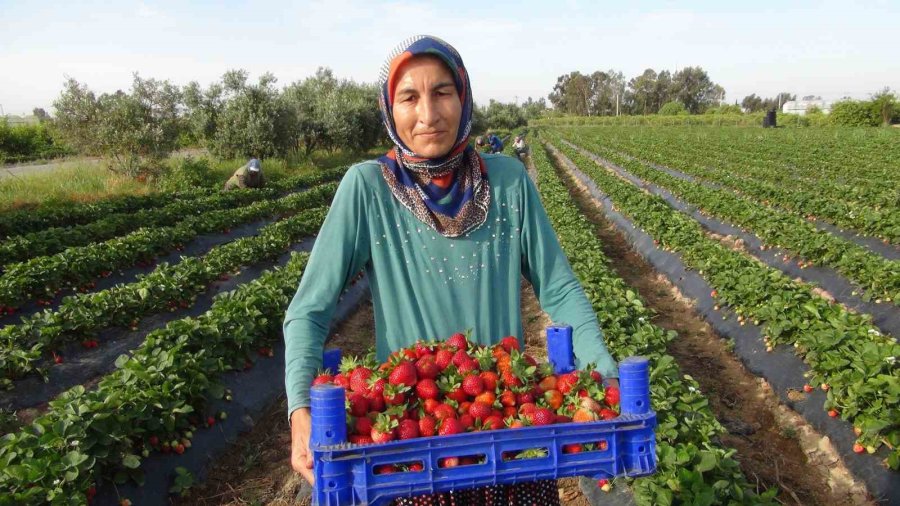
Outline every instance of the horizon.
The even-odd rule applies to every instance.
[[[725,103],[734,104],[752,93],[764,98],[787,92],[798,96],[817,95],[831,102],[846,96],[861,100],[886,87],[900,89],[900,60],[891,54],[891,35],[900,20],[900,3],[877,1],[849,8],[836,1],[799,2],[786,9],[771,1],[755,3],[752,9],[695,1],[689,6],[656,0],[628,6],[570,1],[549,7],[539,2],[495,2],[487,6],[467,1],[452,9],[409,2],[369,2],[338,0],[304,2],[292,5],[199,2],[184,6],[174,2],[130,2],[111,6],[95,2],[79,4],[0,4],[0,26],[9,39],[0,60],[0,105],[6,115],[28,116],[38,106],[50,112],[67,76],[72,77],[98,94],[130,89],[133,73],[183,86],[194,80],[205,88],[229,69],[246,69],[254,81],[264,72],[274,73],[279,88],[314,74],[318,67],[330,67],[337,78],[373,83],[388,52],[406,36],[426,32],[447,40],[459,50],[470,72],[476,103],[486,106],[491,99],[508,103],[548,97],[558,76],[571,72],[622,71],[627,81],[647,69],[675,71],[688,66],[701,66],[726,92]],[[402,18],[418,19],[417,28],[399,32],[393,28]]]

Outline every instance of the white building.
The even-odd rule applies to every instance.
[[[813,99],[811,100],[801,100],[785,102],[782,107],[782,113],[787,114],[792,114],[805,115],[809,109],[813,107],[817,108],[826,114],[830,112],[830,102],[820,99]]]

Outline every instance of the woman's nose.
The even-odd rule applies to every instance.
[[[431,97],[426,97],[419,101],[417,114],[419,122],[428,125],[434,125],[440,118],[440,114],[437,107],[437,102]]]

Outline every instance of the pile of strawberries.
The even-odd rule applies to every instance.
[[[345,387],[349,442],[356,444],[367,444],[476,431],[505,429],[573,422],[587,422],[618,417],[619,391],[617,387],[604,387],[600,373],[592,369],[555,375],[549,363],[540,364],[529,354],[520,352],[519,340],[509,335],[490,348],[470,343],[466,334],[456,333],[444,342],[418,342],[414,346],[394,352],[386,363],[378,365],[372,352],[361,361],[355,357],[345,357],[336,376],[327,371],[316,376],[313,385],[332,384]],[[564,452],[571,453],[595,449],[596,444],[582,445],[565,446]],[[459,465],[458,459],[447,466]]]

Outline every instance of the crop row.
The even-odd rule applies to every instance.
[[[192,216],[173,226],[140,229],[125,236],[86,246],[70,248],[58,254],[34,258],[27,261],[8,265],[0,280],[0,305],[10,310],[33,298],[38,298],[39,305],[43,298],[51,298],[64,288],[91,286],[92,279],[141,262],[148,263],[159,254],[176,249],[201,234],[225,230],[280,212],[284,200],[261,201],[242,208],[211,211],[199,216]],[[306,186],[339,178],[344,170],[332,170],[295,180],[298,186]]]
[[[50,403],[48,411],[20,430],[6,435],[0,441],[0,504],[87,504],[89,491],[102,479],[111,477],[120,483],[131,479],[141,482],[140,460],[160,448],[159,440],[184,440],[208,418],[202,413],[210,398],[220,398],[226,393],[218,381],[222,374],[250,366],[253,355],[278,335],[283,314],[296,288],[308,258],[307,253],[293,255],[286,267],[268,271],[257,279],[218,297],[210,310],[197,318],[186,318],[169,323],[165,328],[150,333],[142,345],[129,356],[124,354],[116,361],[117,369],[102,379],[96,389],[88,390],[81,386],[69,390]]]
[[[603,254],[600,242],[592,232],[592,226],[572,202],[570,194],[555,173],[542,147],[535,145],[531,155],[538,172],[540,193],[552,224],[575,272],[596,312],[608,346],[616,357],[639,355],[649,357],[651,365],[651,400],[659,422],[657,430],[659,465],[655,475],[635,481],[633,489],[637,500],[643,504],[672,504],[675,498],[686,504],[771,504],[775,490],[758,495],[739,468],[734,450],[721,447],[715,439],[725,432],[710,410],[706,399],[695,380],[681,373],[673,358],[666,353],[667,344],[678,336],[651,323],[652,313],[635,293],[609,268],[610,260]]]
[[[637,160],[624,157],[613,151],[606,149],[597,141],[580,137],[577,143],[589,151],[597,153],[624,168],[634,175],[668,190],[681,199],[696,206],[706,214],[726,220],[756,235],[768,245],[783,248],[804,259],[819,265],[831,267],[864,289],[863,299],[880,299],[900,304],[900,261],[886,259],[852,242],[818,229],[803,219],[792,214],[774,209],[749,198],[738,196],[728,190],[714,189],[678,178],[649,167]]]
[[[765,203],[770,203],[804,216],[819,219],[894,243],[900,243],[900,204],[897,200],[897,188],[880,181],[872,181],[865,185],[859,183],[841,184],[820,175],[798,176],[785,169],[776,161],[765,167],[759,167],[760,161],[752,155],[738,152],[723,152],[698,142],[664,142],[669,138],[657,132],[642,132],[626,137],[608,129],[568,129],[567,133],[577,134],[611,150],[619,151],[643,160],[667,166],[724,186]]]
[[[698,271],[715,289],[713,296],[724,306],[729,305],[743,322],[750,321],[760,326],[768,346],[791,345],[810,367],[810,383],[827,388],[825,407],[834,415],[853,422],[859,434],[859,443],[873,453],[884,441],[892,449],[888,458],[889,467],[897,469],[900,465],[900,378],[895,362],[900,353],[900,345],[890,336],[884,336],[872,325],[870,316],[851,313],[840,305],[814,294],[811,289],[708,236],[698,222],[672,208],[663,199],[648,194],[608,172],[573,149],[561,145],[562,151],[610,197],[617,207],[664,248],[677,252],[686,266]]]
[[[11,388],[15,379],[34,372],[45,373],[38,365],[40,359],[63,343],[69,341],[81,341],[84,346],[90,348],[99,344],[92,336],[97,330],[114,325],[135,327],[142,316],[177,307],[189,307],[198,293],[203,292],[209,283],[222,278],[241,266],[277,256],[301,238],[317,231],[321,224],[317,219],[323,214],[319,211],[308,211],[293,217],[265,226],[257,236],[244,238],[216,247],[201,256],[184,258],[176,265],[161,264],[155,270],[133,283],[118,285],[106,290],[65,298],[57,311],[48,310],[24,319],[21,324],[4,327],[0,332],[0,370],[3,374],[0,385]],[[338,184],[330,183],[284,198],[280,205],[282,214],[293,213],[327,204],[333,196]]]

